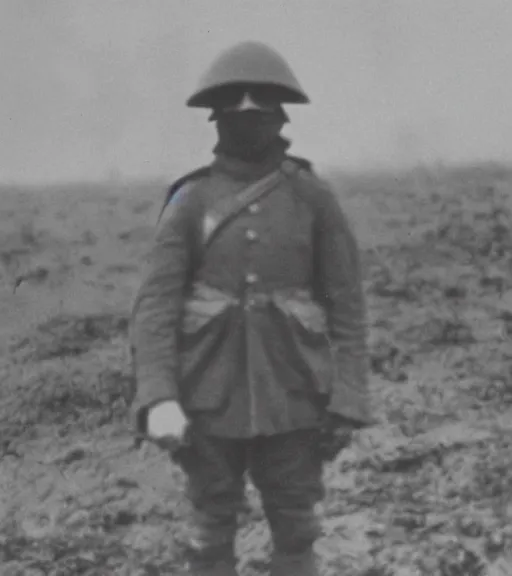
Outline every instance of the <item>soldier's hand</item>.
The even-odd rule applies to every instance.
[[[318,452],[324,462],[331,462],[346,448],[351,444],[354,429],[350,422],[338,415],[334,414],[328,414],[320,431],[320,437],[319,441]]]
[[[165,401],[151,408],[148,414],[147,425],[147,434],[150,439],[160,446],[174,452],[181,446],[183,441],[188,422],[187,418],[178,402],[174,401]]]
[[[328,412],[324,420],[323,425],[324,430],[337,431],[335,430],[354,431],[354,426],[353,422],[342,416],[338,414]]]

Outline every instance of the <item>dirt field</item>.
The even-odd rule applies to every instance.
[[[496,165],[463,169],[419,169],[406,174],[336,177],[344,207],[353,221],[363,249],[371,327],[372,391],[378,426],[362,433],[325,473],[329,493],[323,505],[325,535],[318,545],[325,575],[382,576],[512,576],[512,171]],[[152,575],[179,574],[182,563],[179,540],[186,530],[184,504],[180,501],[181,473],[154,446],[136,450],[126,430],[126,405],[132,386],[126,342],[128,311],[164,188],[156,184],[29,190],[3,188],[0,194],[0,375],[0,576]],[[255,492],[247,489],[252,507],[239,534],[242,575],[264,575],[269,542]]]

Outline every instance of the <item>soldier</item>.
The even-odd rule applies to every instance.
[[[137,391],[133,407],[139,436],[165,446],[180,444],[174,456],[185,472],[195,531],[188,545],[190,574],[205,576],[236,576],[235,540],[238,512],[243,508],[246,470],[260,493],[273,541],[271,576],[311,576],[318,573],[313,545],[320,533],[314,507],[323,497],[322,469],[350,440],[352,430],[368,426],[365,309],[357,244],[334,193],[314,172],[309,162],[286,154],[290,143],[279,134],[288,119],[282,104],[310,102],[287,63],[272,49],[260,43],[246,42],[227,50],[215,61],[188,102],[188,106],[211,108],[218,135],[212,164],[182,178],[169,189],[133,311],[131,332]]]

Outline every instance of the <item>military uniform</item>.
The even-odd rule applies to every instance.
[[[317,453],[319,431],[329,412],[356,427],[368,426],[365,312],[357,245],[335,194],[314,172],[307,162],[287,155],[288,142],[279,137],[257,162],[232,157],[218,146],[213,164],[181,180],[172,187],[149,254],[143,281],[135,302],[131,334],[138,387],[134,407],[139,432],[144,432],[148,408],[168,399],[179,401],[190,421],[187,457],[182,463],[188,479],[188,495],[194,507],[196,534],[189,544],[197,574],[235,574],[233,544],[237,526],[237,515],[243,505],[245,471],[249,472],[260,493],[275,545],[273,575],[315,575],[312,545],[320,533],[313,506],[323,497],[322,460]]]

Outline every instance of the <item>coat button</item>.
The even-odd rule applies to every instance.
[[[255,241],[258,237],[258,236],[257,232],[251,229],[247,229],[245,235],[247,240],[251,241]]]
[[[249,212],[252,214],[257,214],[260,212],[260,208],[259,204],[254,203],[249,206]]]
[[[253,284],[257,282],[258,281],[258,277],[256,274],[252,273],[248,273],[245,278],[248,285],[249,284]]]
[[[255,299],[251,298],[249,298],[245,304],[244,308],[247,312],[248,311],[255,307],[256,302]]]

